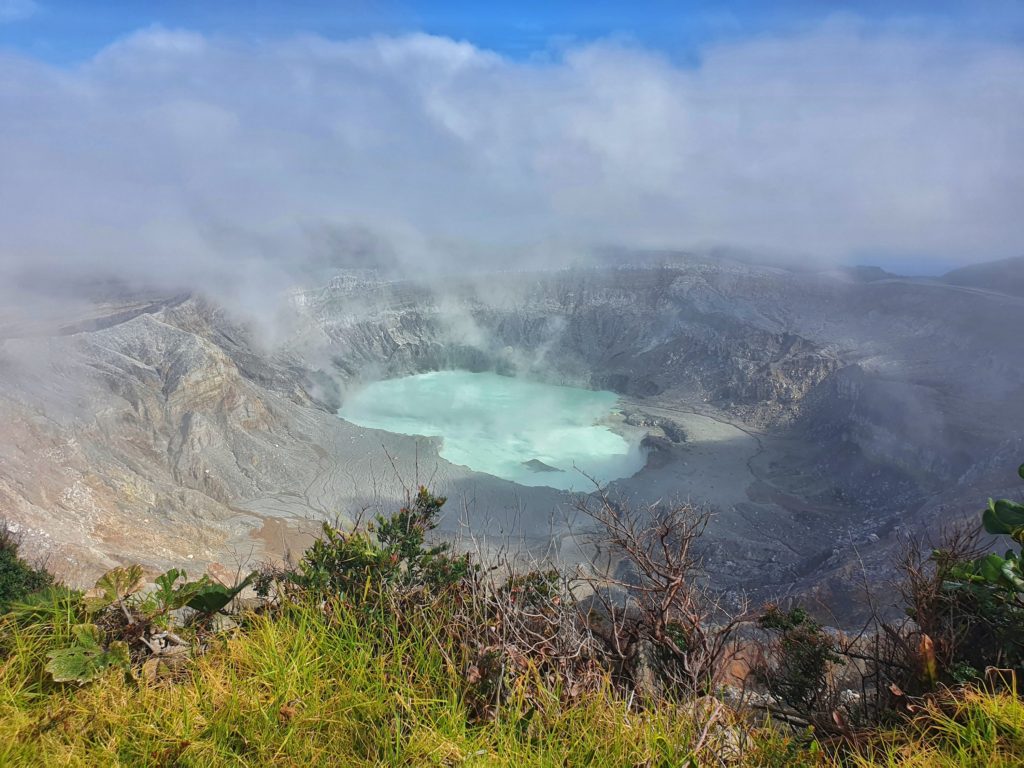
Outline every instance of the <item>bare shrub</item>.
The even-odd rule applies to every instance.
[[[988,549],[981,544],[982,531],[975,526],[963,524],[942,529],[937,542],[912,537],[905,541],[899,563],[903,578],[900,587],[907,611],[920,633],[929,637],[937,666],[942,670],[965,670],[968,666],[980,670],[998,658],[1001,650],[993,620],[1000,618],[985,610],[971,591],[950,588],[962,578],[958,572],[964,565],[980,558]]]
[[[712,692],[722,683],[730,663],[738,656],[734,639],[737,628],[750,619],[745,611],[730,613],[705,579],[698,543],[711,516],[710,510],[687,503],[659,503],[638,508],[613,498],[600,488],[596,493],[578,498],[575,507],[597,526],[589,539],[597,554],[580,578],[590,589],[587,623],[601,643],[603,652],[615,662],[619,674],[644,693],[667,695],[700,695]]]
[[[917,537],[905,539],[897,564],[902,575],[896,586],[906,607],[907,618],[894,621],[880,618],[866,585],[865,599],[872,609],[869,619],[857,633],[828,632],[798,607],[786,612],[769,605],[759,624],[768,636],[759,638],[755,674],[778,700],[770,709],[789,720],[814,725],[818,732],[857,742],[857,732],[891,724],[913,711],[919,698],[933,694],[941,684],[956,684],[979,676],[972,664],[975,659],[995,658],[998,649],[993,647],[995,635],[971,602],[970,593],[950,587],[956,582],[958,568],[977,559],[985,551],[978,528],[962,525],[942,529],[934,542]]]
[[[583,694],[600,690],[607,678],[607,660],[586,623],[575,597],[572,580],[556,569],[516,569],[509,567],[504,581],[496,584],[480,579],[474,580],[474,593],[457,633],[473,649],[465,672],[471,690],[470,701],[477,719],[485,720],[497,717],[501,706],[513,696],[539,710],[551,705],[569,703]]]

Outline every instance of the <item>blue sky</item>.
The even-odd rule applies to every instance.
[[[835,16],[856,18],[864,24],[903,28],[921,34],[941,33],[1018,43],[1024,38],[1024,3],[1015,0],[850,2],[741,0],[684,2],[608,0],[545,2],[534,0],[475,2],[460,0],[411,1],[367,0],[270,2],[263,0],[0,0],[0,46],[53,63],[70,64],[85,60],[118,38],[154,25],[172,29],[186,29],[212,35],[264,40],[309,32],[331,38],[347,38],[375,34],[401,34],[418,31],[465,40],[513,58],[541,56],[560,47],[603,38],[618,39],[659,51],[680,63],[693,59],[707,43],[761,35],[798,32]]]

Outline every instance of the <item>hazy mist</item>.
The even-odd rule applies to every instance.
[[[565,48],[537,60],[512,60],[462,42],[423,35],[332,41],[313,36],[258,44],[157,28],[140,31],[69,70],[11,54],[0,55],[0,275],[6,287],[110,277],[168,288],[206,288],[246,305],[308,273],[381,262],[414,273],[463,262],[500,268],[567,263],[597,247],[753,249],[800,261],[935,264],[936,268],[1021,254],[1024,189],[1024,53],[1018,48],[903,32],[879,33],[846,19],[793,36],[750,39],[705,48],[697,66],[679,66],[659,54],[612,42]]]

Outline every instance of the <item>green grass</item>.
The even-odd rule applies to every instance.
[[[950,768],[955,767],[1018,768],[1024,764],[1024,704],[1018,696],[1008,692],[996,694],[965,690],[944,696],[922,707],[919,713],[903,728],[876,735],[864,752],[851,762],[863,768],[871,766],[903,766],[907,768]]]
[[[706,707],[661,705],[640,713],[607,691],[573,698],[540,682],[524,680],[495,718],[474,724],[460,652],[444,636],[444,608],[431,608],[400,627],[388,617],[372,618],[336,603],[288,606],[277,614],[249,616],[241,630],[213,642],[206,653],[191,662],[177,680],[155,682],[113,671],[86,686],[55,684],[44,674],[45,652],[64,641],[76,619],[54,594],[40,602],[34,618],[0,623],[0,766],[447,766],[683,766],[687,765],[824,766],[836,761],[805,734],[794,734],[744,721],[726,709],[709,728]],[[861,756],[847,756],[847,763],[859,766],[1019,766],[1024,752],[1024,708],[1016,697],[965,693],[956,703],[926,710],[905,730],[876,735]]]
[[[557,690],[514,691],[497,718],[474,726],[466,700],[461,661],[446,651],[426,620],[403,630],[385,620],[369,623],[362,614],[334,605],[326,612],[315,606],[292,606],[277,616],[250,617],[243,632],[221,641],[189,665],[183,680],[153,684],[112,671],[91,685],[80,687],[49,683],[42,668],[55,637],[39,623],[20,627],[7,622],[5,646],[13,650],[0,665],[0,765],[115,766],[119,765],[242,766],[396,765],[565,766],[589,765],[672,766],[705,764],[713,753],[727,756],[726,737],[735,743],[737,734],[720,727],[704,732],[705,718],[670,708],[639,714],[608,693],[585,696],[564,707]],[[765,760],[786,758],[788,741],[775,735],[745,749],[752,756],[760,748]]]

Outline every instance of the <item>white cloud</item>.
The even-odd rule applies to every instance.
[[[729,245],[837,260],[872,252],[941,260],[981,260],[1019,254],[1024,237],[1024,52],[1019,48],[906,35],[869,33],[848,22],[785,38],[767,38],[717,45],[705,51],[699,67],[680,67],[649,51],[606,43],[573,48],[554,64],[512,61],[462,42],[422,35],[330,41],[312,36],[259,46],[165,30],[147,30],[113,45],[71,72],[10,55],[0,62],[0,268],[15,272],[27,265],[55,270],[200,281],[256,275],[275,283],[296,264],[331,257],[324,249],[368,242],[366,230],[387,233],[400,260],[417,264],[475,243],[487,253],[507,254],[510,246],[539,243],[657,246]]]
[[[12,22],[27,18],[35,14],[39,10],[40,6],[33,0],[0,0],[0,23]]]

